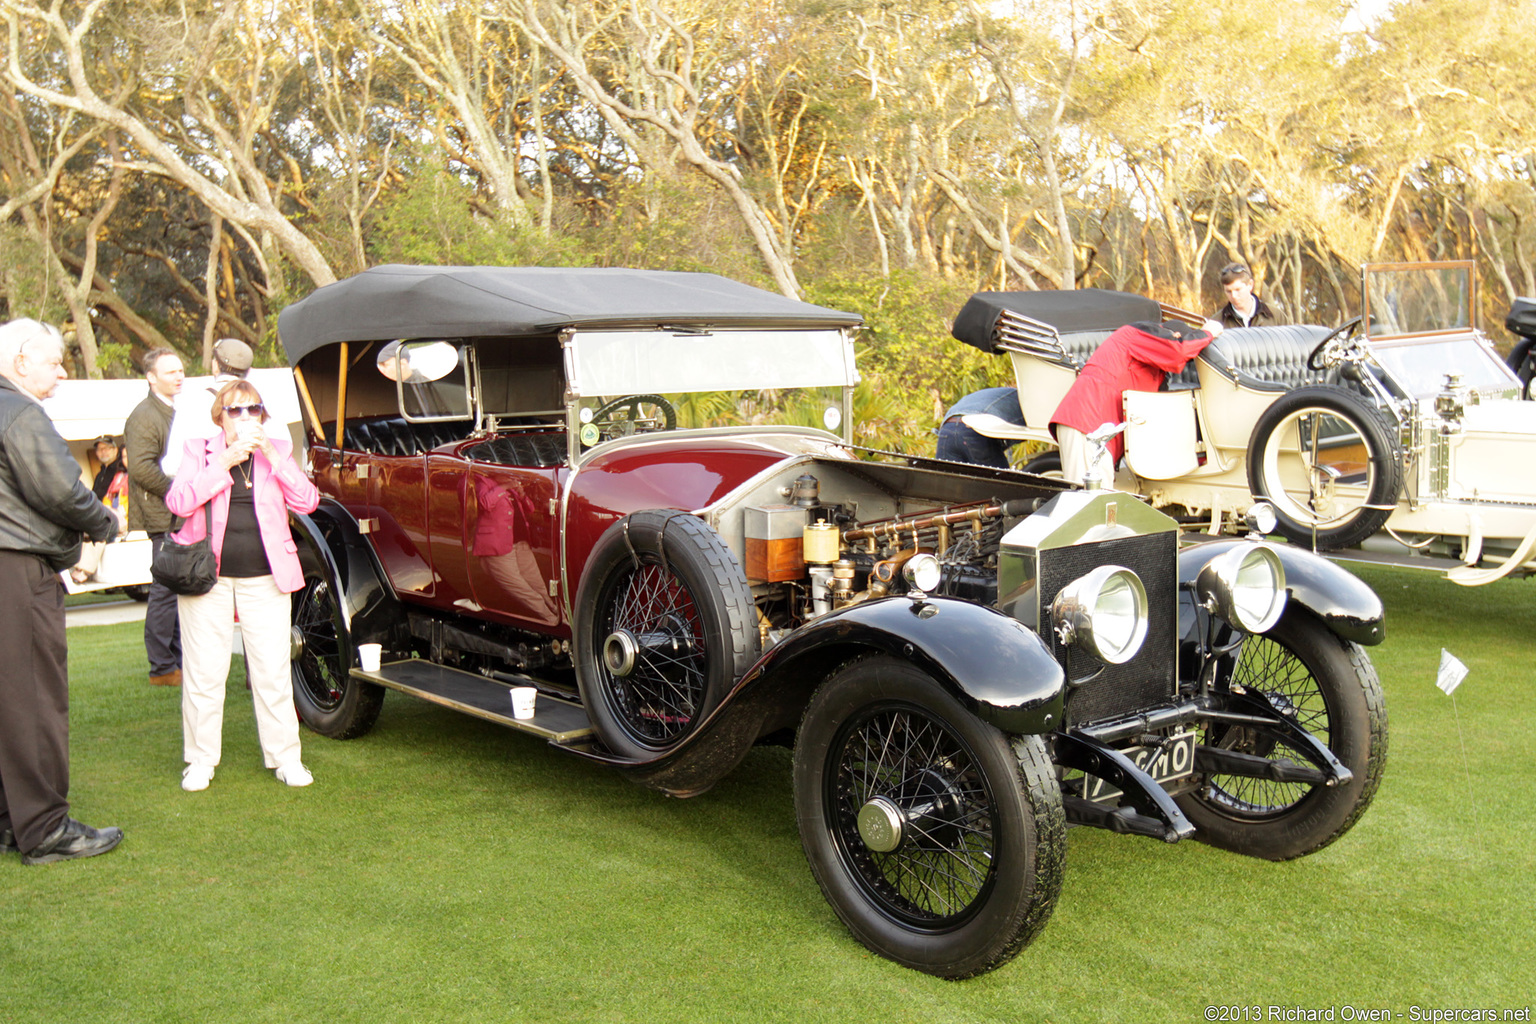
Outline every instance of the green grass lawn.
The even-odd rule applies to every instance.
[[[1071,832],[1064,895],[1044,934],[1010,966],[966,983],[941,982],[874,957],[845,933],[809,875],[793,825],[789,752],[765,747],[707,795],[672,801],[523,735],[392,693],[372,734],[347,743],[303,736],[314,786],[290,791],[261,768],[249,700],[233,670],[222,764],[208,792],[182,793],[178,692],[145,685],[139,623],[71,629],[73,811],[91,825],[119,824],[128,835],[116,852],[91,860],[25,869],[15,855],[0,859],[0,1021],[915,1021],[1204,1021],[1210,1004],[1260,1009],[1236,1020],[1272,1019],[1269,1008],[1385,1008],[1411,1021],[1411,1008],[1522,1007],[1535,1003],[1536,745],[1530,726],[1536,689],[1536,583],[1507,582],[1467,591],[1428,574],[1363,569],[1388,604],[1388,642],[1372,652],[1387,692],[1392,744],[1386,776],[1372,808],[1350,834],[1317,855],[1283,865],[1242,858],[1192,843],[1174,846],[1086,829]],[[1442,646],[1472,668],[1453,701],[1433,686]]]

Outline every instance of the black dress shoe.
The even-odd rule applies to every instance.
[[[0,831],[0,854],[13,853],[19,852],[12,829],[8,828]]]
[[[23,855],[23,864],[28,865],[46,864],[60,861],[94,856],[108,852],[117,846],[124,836],[117,826],[98,830],[87,826],[73,818],[66,818],[65,822],[30,853]]]

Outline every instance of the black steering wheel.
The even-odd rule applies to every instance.
[[[1327,335],[1312,349],[1306,360],[1306,367],[1314,372],[1323,370],[1336,364],[1343,358],[1346,343],[1354,338],[1361,326],[1362,318],[1357,316],[1346,321]]]
[[[604,404],[594,411],[590,423],[597,428],[601,441],[659,430],[673,430],[676,425],[676,409],[666,398],[655,394],[638,394],[619,397]]]

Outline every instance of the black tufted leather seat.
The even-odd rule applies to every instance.
[[[391,456],[412,456],[422,454],[434,448],[464,439],[473,427],[469,421],[446,421],[423,423],[411,423],[398,416],[349,421],[344,432],[346,448]]]
[[[543,433],[513,434],[497,436],[472,446],[464,451],[471,460],[507,465],[538,467],[554,467],[564,463],[566,455],[566,435],[562,430]]]
[[[1329,332],[1329,328],[1311,325],[1283,325],[1227,329],[1198,356],[1223,376],[1247,388],[1262,391],[1283,392],[1320,379],[1320,375],[1306,369],[1306,357]]]

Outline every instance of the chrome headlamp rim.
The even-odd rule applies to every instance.
[[[902,569],[903,578],[910,592],[926,595],[937,589],[942,579],[942,568],[937,558],[931,553],[917,553],[907,560]]]
[[[1052,618],[1061,642],[1079,647],[1105,664],[1123,664],[1136,656],[1145,640],[1149,624],[1148,603],[1144,584],[1132,570],[1119,565],[1102,565],[1068,584],[1059,591],[1051,605]]]
[[[1238,629],[1251,634],[1262,634],[1273,628],[1284,612],[1288,597],[1283,563],[1272,545],[1260,541],[1235,546],[1211,559],[1198,573],[1195,582],[1196,595],[1203,605]]]
[[[1273,505],[1266,501],[1257,501],[1248,508],[1244,515],[1244,523],[1249,532],[1262,536],[1267,536],[1274,533],[1278,526],[1278,515]]]

